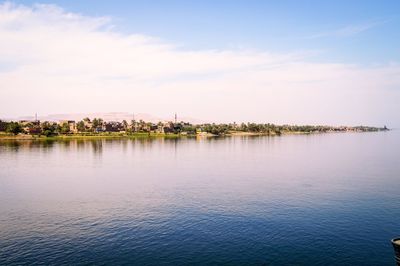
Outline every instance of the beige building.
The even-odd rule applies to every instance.
[[[61,120],[60,122],[59,120],[59,125],[68,124],[70,132],[76,133],[78,132],[76,124],[76,122],[72,120]]]

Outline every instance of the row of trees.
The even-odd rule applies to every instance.
[[[0,131],[2,131],[15,134],[21,133],[23,130],[21,125],[17,122],[9,122],[1,121],[0,119]]]
[[[106,122],[100,118],[95,118],[91,121],[89,118],[85,118],[82,120],[77,122],[76,126],[77,132],[89,132],[112,131],[110,132],[121,131],[131,132],[136,131],[145,131],[150,128],[156,126],[155,124],[146,122],[142,120],[137,121],[131,120],[129,124],[125,119],[121,122],[111,121],[113,122]]]
[[[354,131],[363,132],[382,131],[389,129],[385,126],[381,128],[364,126],[348,127],[345,126],[341,127],[325,126],[319,125],[315,126],[311,125],[277,125],[269,123],[265,124],[249,123],[243,123],[239,124],[233,123],[228,124],[210,124],[196,125],[196,128],[202,131],[217,135],[222,135],[227,134],[234,131],[241,132],[245,132],[267,134],[274,134],[279,135],[283,133],[297,132],[302,133],[329,132],[335,132]]]
[[[373,131],[377,131],[388,130],[386,126],[382,128],[374,127],[361,126],[353,127],[339,127],[316,125],[318,126],[308,125],[277,125],[269,123],[265,124],[261,123],[260,124],[254,123],[243,123],[239,124],[233,123],[228,124],[207,124],[195,126],[203,131],[218,135],[226,134],[233,131],[246,132],[256,133],[271,134],[280,134],[286,132],[299,132],[303,133],[324,132],[356,131],[368,132]]]
[[[305,133],[320,132],[343,131],[374,131],[387,130],[386,126],[382,128],[361,126],[355,127],[341,127],[300,125],[276,125],[268,123],[267,124],[247,123],[235,124],[237,123],[223,124],[208,124],[194,125],[182,122],[178,123],[169,122],[165,123],[160,122],[157,124],[146,122],[142,120],[138,121],[131,120],[129,124],[125,119],[121,122],[105,122],[100,118],[95,118],[92,120],[86,118],[81,121],[77,122],[75,131],[80,132],[100,132],[104,131],[111,132],[119,132],[124,131],[128,133],[137,132],[145,132],[160,131],[161,128],[163,133],[180,133],[195,134],[198,132],[205,132],[217,135],[225,135],[235,131],[268,134],[280,134],[286,132],[300,132]],[[0,120],[0,131],[16,134],[24,132],[24,127],[32,130],[28,133],[39,134],[47,136],[51,136],[59,134],[67,134],[71,133],[71,126],[67,123],[58,124],[53,122],[35,122],[22,124],[17,122],[6,122]]]
[[[11,121],[12,122],[1,121],[0,119],[0,131],[11,133],[16,135],[20,133],[28,133],[24,131],[24,127],[32,129],[37,131],[46,136],[50,136],[60,134],[64,134],[69,133],[70,130],[68,124],[64,123],[65,124],[59,124],[48,122],[44,122],[39,125],[36,123],[27,123],[23,125],[17,122]]]

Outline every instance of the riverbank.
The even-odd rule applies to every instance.
[[[91,134],[76,134],[62,135],[50,136],[38,135],[20,134],[16,135],[10,134],[0,134],[0,140],[50,140],[81,139],[109,139],[130,138],[155,138],[159,137],[168,138],[174,138],[181,137],[189,135],[170,134],[148,133],[134,133],[130,134],[116,133],[102,133],[98,134],[95,133]]]
[[[363,133],[358,131],[338,131],[316,132],[291,131],[275,132],[253,132],[235,131],[231,131],[226,134],[219,135],[203,132],[195,134],[163,133],[148,133],[144,132],[136,133],[121,133],[117,132],[99,133],[83,133],[63,135],[47,136],[41,135],[19,134],[16,135],[7,133],[0,133],[0,140],[56,140],[79,139],[103,139],[146,138],[171,138],[194,137],[219,137],[226,136],[224,137],[237,136],[269,136],[292,135],[324,134],[329,133]]]

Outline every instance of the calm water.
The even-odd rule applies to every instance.
[[[389,239],[400,234],[400,131],[377,133],[347,133],[301,136],[263,137],[243,137],[199,139],[110,140],[37,142],[23,141],[0,141],[0,265],[122,265],[383,265],[394,265],[393,252]]]

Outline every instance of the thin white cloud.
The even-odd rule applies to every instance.
[[[297,123],[368,124],[397,123],[399,110],[400,92],[392,89],[400,86],[400,65],[393,64],[367,68],[353,65],[309,62],[304,54],[298,53],[276,54],[265,51],[245,50],[183,50],[171,43],[149,36],[134,34],[123,34],[113,29],[110,17],[91,17],[67,12],[61,8],[53,5],[35,5],[31,7],[6,3],[0,6],[0,97],[2,101],[0,116],[6,117],[31,114],[37,112],[42,114],[120,111],[146,112],[161,116],[177,111],[182,115],[217,121],[257,121]]]
[[[372,22],[368,22],[360,24],[350,25],[345,26],[341,28],[329,31],[322,32],[306,37],[306,39],[314,39],[326,37],[346,37],[355,35],[361,33],[378,26],[383,24],[387,22],[385,21],[374,21]]]

